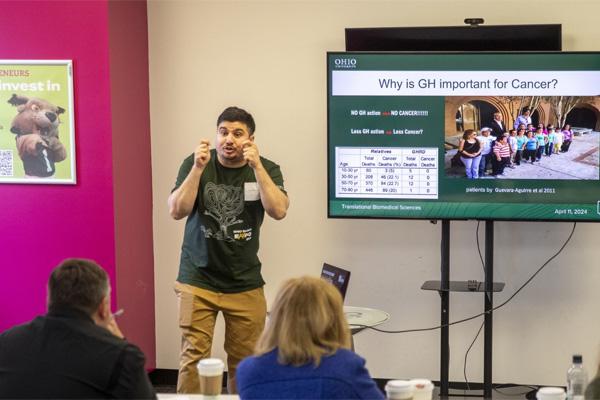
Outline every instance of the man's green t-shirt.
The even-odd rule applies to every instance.
[[[187,218],[182,248],[178,278],[179,282],[214,291],[226,293],[235,293],[255,289],[264,285],[260,270],[261,264],[257,254],[259,247],[259,232],[264,216],[264,209],[260,200],[260,195],[253,169],[247,165],[237,168],[228,168],[221,165],[214,148],[211,152],[211,158],[201,176],[199,190],[193,210]],[[275,184],[284,192],[283,179],[279,166],[266,158],[260,157],[262,164]],[[183,183],[194,163],[194,154],[184,160],[180,168],[174,191]]]

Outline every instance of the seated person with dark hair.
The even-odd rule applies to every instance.
[[[51,272],[48,284],[48,313],[22,325],[16,326],[0,334],[0,398],[22,398],[51,399],[84,398],[88,399],[111,398],[155,399],[156,395],[144,368],[145,358],[139,348],[125,341],[110,310],[110,286],[106,272],[93,261],[81,259],[67,259]]]
[[[377,387],[365,367],[365,360],[350,350],[350,332],[343,312],[342,299],[338,289],[322,279],[305,277],[288,280],[278,292],[266,328],[257,344],[256,355],[245,359],[239,364],[237,372],[237,385],[241,399],[384,399],[383,394]]]

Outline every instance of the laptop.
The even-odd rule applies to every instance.
[[[335,286],[340,292],[343,299],[345,299],[351,272],[326,263],[324,263],[321,273],[321,278],[329,282]]]

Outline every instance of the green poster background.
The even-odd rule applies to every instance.
[[[75,183],[75,177],[73,107],[71,61],[25,61],[17,62],[0,60],[0,153],[6,155],[7,151],[12,153],[13,163],[13,176],[7,176],[0,171],[0,182],[21,183],[62,183],[71,184]],[[30,98],[39,98],[64,109],[64,113],[59,114],[60,124],[58,128],[59,139],[65,148],[67,155],[65,160],[55,163],[56,171],[52,177],[44,178],[26,178],[22,162],[16,149],[15,136],[11,131],[11,124],[14,118],[18,114],[17,107],[7,103],[13,94]]]

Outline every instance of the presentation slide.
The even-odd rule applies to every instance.
[[[328,216],[334,217],[425,219],[459,219],[600,221],[599,131],[600,121],[600,53],[332,53],[328,54]],[[467,158],[465,153],[457,154],[465,135],[473,130],[473,137],[466,138],[475,148],[473,154],[489,152],[487,156]],[[488,138],[480,132],[489,127],[493,133]],[[524,132],[518,134],[519,123],[526,121]],[[501,154],[501,143],[509,150]],[[467,163],[475,172],[467,172]]]

